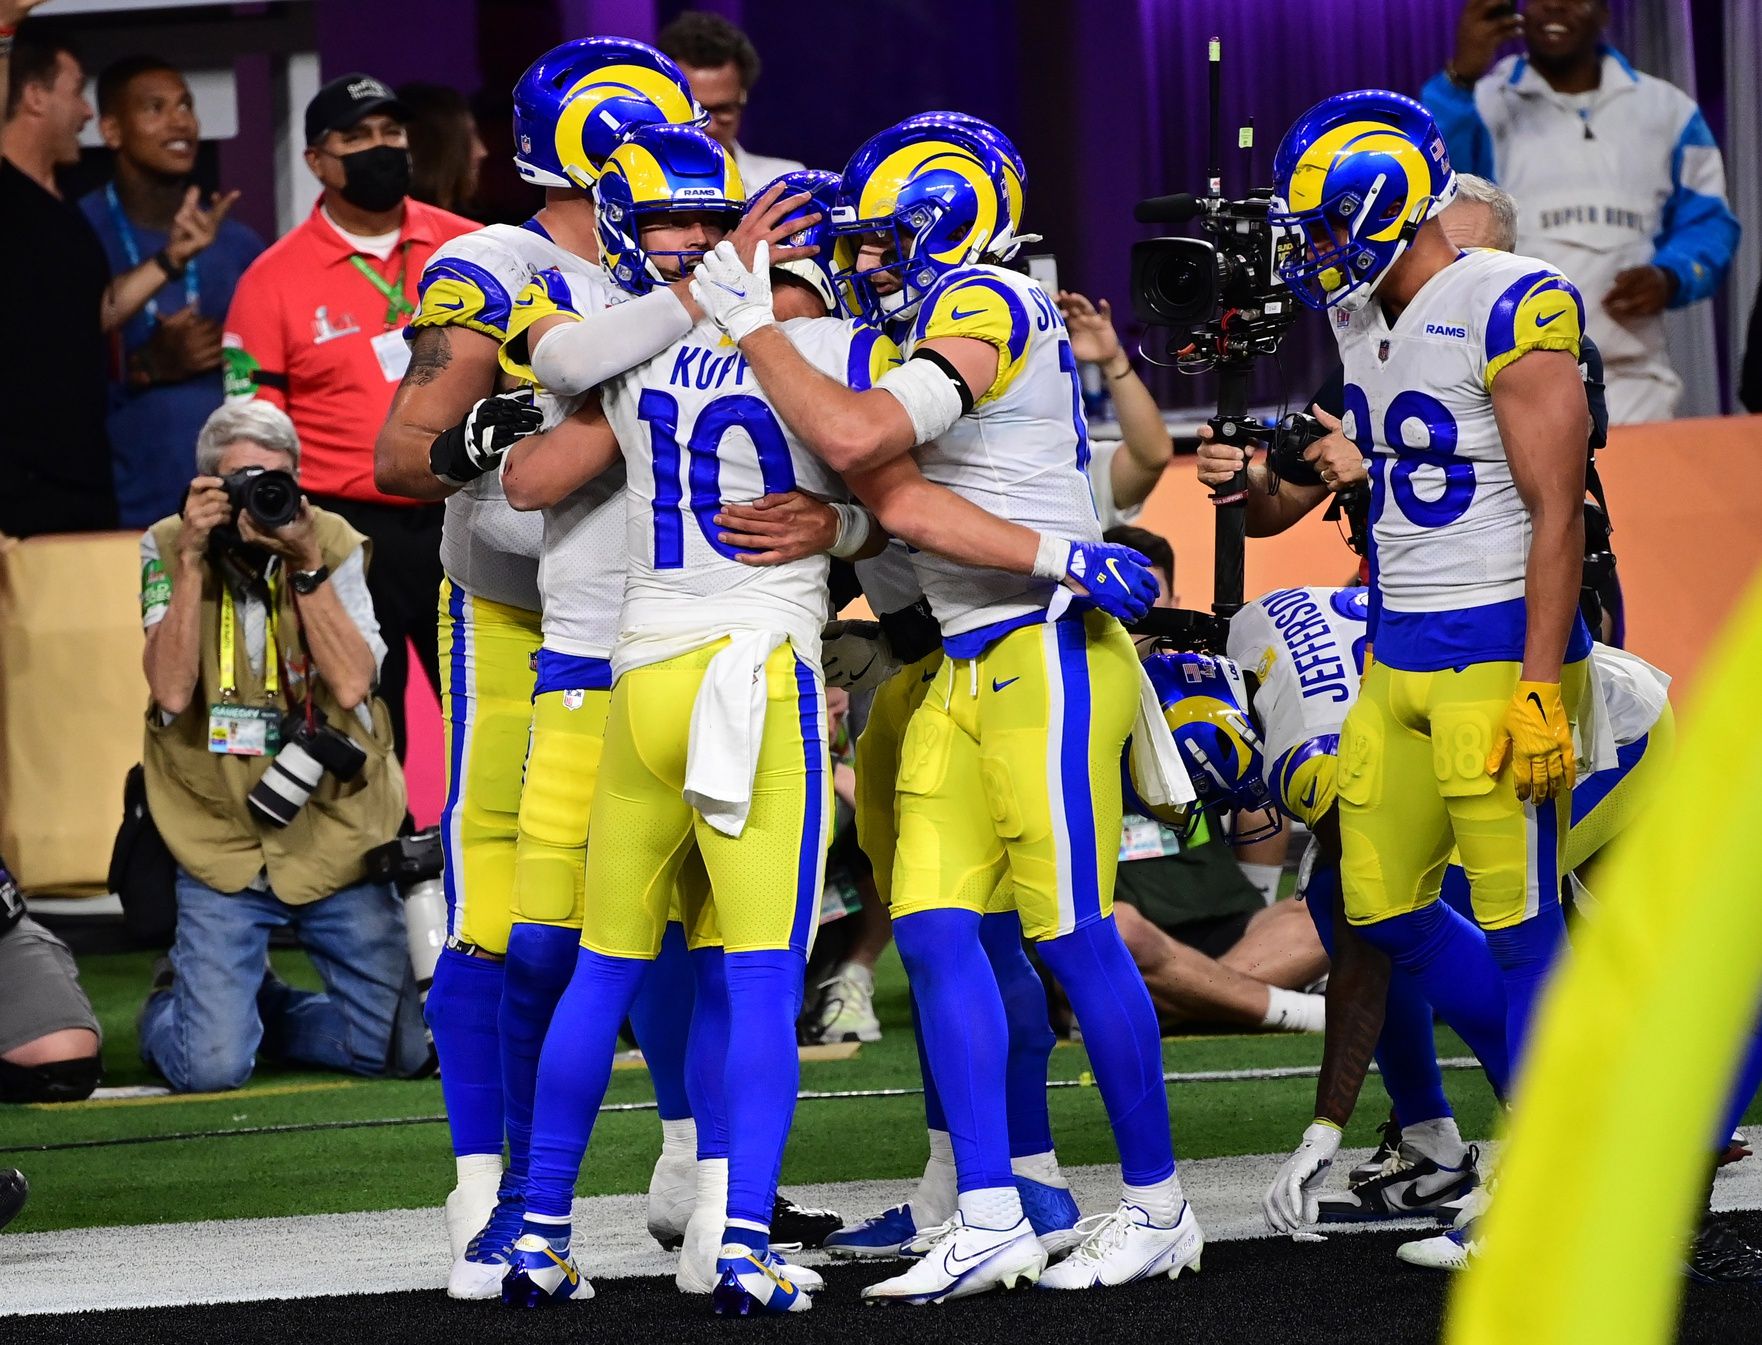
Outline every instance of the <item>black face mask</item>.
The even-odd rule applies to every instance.
[[[363,210],[376,213],[391,209],[407,196],[411,177],[410,159],[407,149],[390,145],[378,145],[368,149],[337,156],[344,169],[345,181],[340,193],[344,200]]]

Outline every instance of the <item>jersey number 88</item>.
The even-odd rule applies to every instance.
[[[1402,515],[1419,528],[1439,528],[1455,522],[1467,512],[1474,496],[1476,477],[1473,461],[1454,457],[1458,444],[1458,426],[1449,409],[1438,399],[1424,392],[1405,390],[1390,400],[1383,422],[1383,439],[1398,460],[1388,474],[1388,489]],[[1348,383],[1344,390],[1344,408],[1350,423],[1349,437],[1367,459],[1372,457],[1374,447],[1368,398],[1361,386]],[[1416,472],[1426,465],[1442,470],[1444,487],[1435,499],[1422,498],[1412,480]],[[1414,420],[1422,424],[1427,438],[1421,445],[1408,442],[1403,428]]]

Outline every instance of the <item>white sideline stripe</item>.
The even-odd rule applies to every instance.
[[[443,1288],[448,1270],[440,1210],[407,1210],[106,1228],[0,1236],[0,1316]],[[674,1259],[646,1236],[644,1195],[584,1198],[575,1202],[576,1254],[591,1280],[673,1273]],[[1261,1197],[1284,1155],[1200,1159],[1180,1164],[1181,1178],[1211,1242],[1268,1236],[1261,1214]],[[854,1220],[905,1198],[912,1182],[897,1178],[789,1188],[792,1195],[807,1205],[835,1208]],[[1714,1187],[1716,1208],[1762,1208],[1762,1158],[1723,1168]],[[1105,1210],[1117,1197],[1117,1168],[1095,1166],[1066,1169],[1078,1200],[1089,1211]],[[1348,1149],[1335,1161],[1336,1174],[1367,1157],[1370,1150]],[[1436,1225],[1415,1222],[1374,1225],[1378,1228],[1428,1228]],[[807,1264],[825,1264],[823,1254],[803,1254]],[[1762,1127],[1746,1130],[1754,1144]]]

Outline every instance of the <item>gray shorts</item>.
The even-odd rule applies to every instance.
[[[60,939],[26,915],[10,932],[0,936],[0,1056],[49,1033],[70,1028],[85,1028],[101,1035],[99,1024],[79,980],[73,954]]]

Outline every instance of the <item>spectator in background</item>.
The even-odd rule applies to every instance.
[[[406,797],[384,707],[372,693],[384,649],[365,580],[366,542],[346,521],[305,501],[286,526],[263,532],[232,502],[221,478],[246,468],[299,472],[300,445],[289,417],[270,404],[224,404],[203,426],[196,448],[197,472],[182,510],[157,522],[141,539],[143,662],[150,693],[143,757],[149,811],[177,865],[177,925],[173,953],[158,965],[140,1023],[141,1055],[178,1091],[233,1090],[249,1079],[259,1046],[282,1059],[358,1073],[408,1075],[426,1064],[427,1050],[400,900],[388,884],[366,880],[363,856],[397,834]],[[336,762],[340,740],[359,758],[348,781],[329,766],[280,826],[247,802],[291,749],[280,737],[284,713],[317,726],[333,745],[315,759]],[[318,966],[325,993],[291,989],[267,969],[269,935],[292,929]]]
[[[180,280],[169,279],[121,329],[121,368],[113,368],[108,430],[121,527],[141,528],[178,508],[194,470],[194,443],[203,423],[222,400],[221,359],[222,323],[240,275],[263,249],[262,240],[241,221],[226,219],[212,244],[186,266]],[[114,180],[83,198],[79,205],[104,247],[112,272],[125,272],[165,248],[196,164],[200,127],[190,89],[178,70],[160,57],[136,56],[114,62],[99,75],[97,92],[101,134],[115,154]]]
[[[469,101],[457,91],[444,85],[414,81],[398,87],[395,95],[408,111],[407,131],[412,168],[410,198],[458,214],[470,214],[479,187],[482,164],[488,155]]]
[[[19,537],[117,527],[117,503],[106,427],[106,334],[119,328],[213,241],[235,197],[217,198],[211,210],[202,208],[196,188],[185,191],[161,249],[113,277],[102,245],[78,207],[64,200],[54,173],[79,159],[79,135],[94,113],[83,95],[84,73],[77,55],[67,42],[34,25],[13,37],[9,27],[32,5],[13,0],[0,5],[0,99],[6,111],[0,141],[0,216],[9,258],[6,298],[12,312],[29,315],[28,339],[14,340],[0,364],[0,399],[7,421],[0,443],[0,532]]]
[[[1516,251],[1555,264],[1586,299],[1587,329],[1602,353],[1611,424],[1667,420],[1675,414],[1682,386],[1666,351],[1662,311],[1707,299],[1719,288],[1737,245],[1741,227],[1727,205],[1721,154],[1694,99],[1663,80],[1640,73],[1603,40],[1608,0],[1529,0],[1519,17],[1504,0],[1466,0],[1451,62],[1425,86],[1421,96],[1447,142],[1453,168],[1492,179],[1517,199],[1520,209]],[[1522,34],[1526,53],[1493,62],[1500,45]]]
[[[477,228],[475,222],[408,198],[411,169],[406,130],[407,110],[385,85],[368,75],[350,74],[327,83],[305,109],[306,163],[323,188],[321,198],[306,221],[271,246],[242,276],[227,318],[224,353],[228,396],[260,398],[289,413],[304,448],[301,483],[318,504],[342,516],[374,542],[370,590],[387,649],[380,685],[390,710],[399,759],[405,751],[404,699],[409,641],[438,692],[437,608],[441,575],[439,552],[443,506],[384,494],[374,485],[374,443],[410,357],[402,328],[414,313],[417,282],[433,253],[446,241]]]
[[[697,102],[710,114],[707,132],[733,156],[750,197],[777,177],[805,166],[799,161],[753,154],[738,142],[746,102],[760,74],[760,57],[746,33],[718,14],[700,11],[686,11],[662,29],[655,45],[683,69]]]
[[[1098,365],[1105,380],[1120,432],[1119,440],[1092,440],[1088,471],[1102,530],[1134,520],[1172,459],[1174,446],[1154,397],[1139,377],[1112,324],[1110,303],[1103,298],[1098,309],[1082,294],[1060,290],[1055,298],[1066,323],[1072,353],[1078,361]]]

